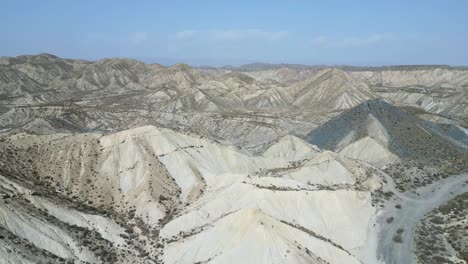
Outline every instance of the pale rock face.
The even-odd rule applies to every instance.
[[[100,233],[103,238],[113,243],[114,246],[118,247],[125,246],[126,242],[121,235],[125,234],[125,230],[115,222],[102,216],[87,214],[66,208],[62,208],[47,200],[42,198],[36,198],[32,196],[27,197],[36,208],[40,208],[47,211],[51,215],[60,220],[69,224],[89,229],[93,229]]]
[[[80,246],[78,242],[73,239],[67,232],[59,227],[45,221],[37,218],[33,215],[30,215],[26,208],[15,207],[3,204],[0,207],[0,226],[21,238],[31,242],[37,247],[53,253],[58,256],[64,258],[68,258],[75,257],[80,260],[92,263],[98,263],[97,259],[93,252],[86,248]]]
[[[352,130],[350,130],[349,133],[348,133],[338,142],[336,146],[336,150],[338,150],[342,149],[352,143],[355,139],[356,135],[356,131]]]
[[[375,84],[392,87],[401,87],[417,85],[425,85],[430,86],[439,85],[445,87],[458,87],[462,86],[468,82],[468,78],[465,71],[442,69],[434,69],[430,70],[392,71],[370,72],[366,71],[350,73],[353,77],[364,80],[370,83]]]
[[[374,115],[369,114],[366,121],[365,126],[367,130],[367,136],[366,136],[355,141],[353,137],[355,133],[353,131],[340,142],[337,147],[338,152],[344,156],[355,159],[366,161],[377,166],[381,167],[398,160],[398,156],[394,154],[390,151],[388,146],[390,139],[387,131]]]
[[[239,182],[217,193],[209,192],[181,216],[168,223],[161,232],[162,236],[170,241],[164,253],[164,260],[169,263],[185,263],[192,259],[199,261],[210,259],[216,263],[241,261],[247,263],[280,263],[288,260],[295,264],[319,258],[330,263],[357,263],[361,248],[367,238],[367,228],[371,223],[374,210],[370,203],[369,193],[352,191],[277,191],[257,188]],[[330,239],[333,243],[327,243],[325,239]]]
[[[311,184],[331,185],[338,184],[354,184],[358,174],[363,174],[363,171],[359,173],[353,170],[357,169],[357,167],[352,161],[346,160],[329,151],[326,151],[303,163],[300,168],[285,175],[299,181]]]
[[[205,194],[183,211],[181,216],[168,223],[160,232],[164,240],[170,241],[164,252],[164,260],[168,263],[185,263],[191,260],[200,261],[209,260],[215,263],[232,263],[239,261],[246,263],[280,263],[284,261],[299,263],[310,261],[316,262],[325,261],[331,263],[358,263],[360,254],[371,254],[359,246],[366,243],[368,226],[373,224],[372,216],[374,212],[367,192],[353,191],[329,191],[307,190],[308,186],[300,175],[307,175],[312,182],[330,186],[338,184],[354,184],[357,177],[365,177],[356,164],[330,152],[325,152],[304,163],[298,171],[293,171],[280,177],[268,178],[243,175],[224,175],[217,177],[217,181],[207,185]],[[274,144],[268,153],[275,157],[284,156]],[[287,136],[283,142],[287,142],[291,140],[310,150],[312,146]],[[339,220],[333,214],[339,213],[348,216]],[[309,230],[307,234],[315,234],[316,237],[304,236],[304,230]],[[325,243],[326,239],[333,241],[332,245]],[[353,234],[346,234],[346,230],[352,230]],[[299,253],[296,247],[302,248]],[[304,149],[298,148],[299,153]],[[279,147],[283,144],[280,140]]]
[[[111,220],[99,215],[94,215],[85,213],[69,208],[62,207],[52,202],[45,198],[33,195],[33,191],[14,182],[1,175],[0,176],[0,182],[3,187],[8,187],[8,190],[21,195],[32,204],[35,208],[46,211],[52,216],[64,222],[69,224],[96,230],[102,237],[111,242],[116,246],[123,246],[126,244],[125,240],[120,236],[125,233],[122,227],[118,225],[115,221]]]
[[[379,95],[398,105],[409,105],[415,107],[421,108],[429,112],[447,115],[467,116],[466,105],[467,97],[466,88],[468,84],[468,76],[466,70],[459,70],[435,68],[437,69],[398,71],[400,70],[386,71],[371,71],[351,72],[350,74],[357,79],[379,88]],[[439,95],[444,94],[444,96]]]
[[[355,258],[319,239],[311,238],[302,232],[269,216],[258,209],[248,209],[236,212],[216,222],[209,231],[196,235],[191,241],[181,244],[174,243],[166,252],[164,258],[167,263],[187,263],[193,261],[202,261],[206,257],[213,263],[310,263],[360,263]],[[301,248],[317,250],[315,255],[300,252]],[[180,252],[184,252],[181,256]]]
[[[305,108],[312,108],[318,111],[325,109],[329,109],[332,111],[337,111],[351,108],[367,100],[375,98],[370,89],[367,85],[352,78],[349,74],[337,69],[327,69],[322,71],[311,79],[294,85],[290,89],[296,92],[296,98],[293,105],[303,106]],[[329,88],[333,86],[333,90]]]
[[[389,135],[387,131],[377,118],[373,115],[369,114],[366,121],[367,133],[369,136],[379,142],[386,147],[388,147],[389,141]]]
[[[124,212],[134,207],[136,215],[142,216],[143,222],[155,226],[167,214],[161,210],[168,205],[156,199],[158,194],[168,197],[175,194],[169,188],[181,190],[174,202],[185,204],[176,216],[165,224],[159,234],[160,241],[164,246],[161,255],[166,263],[185,263],[210,259],[215,263],[279,263],[286,261],[293,263],[358,263],[362,255],[373,255],[362,248],[367,242],[368,226],[373,224],[374,209],[371,203],[370,192],[375,187],[365,187],[370,191],[359,191],[349,187],[365,177],[364,169],[358,169],[357,163],[331,152],[317,153],[319,149],[295,137],[288,136],[270,148],[265,156],[251,156],[241,153],[235,148],[222,145],[200,137],[182,134],[168,129],[146,126],[99,137],[87,135],[97,145],[80,145],[81,137],[60,136],[53,139],[69,143],[68,148],[48,156],[43,154],[43,158],[72,157],[76,147],[85,154],[92,149],[98,153],[94,167],[98,176],[94,180],[95,194],[85,192],[85,184],[69,186],[75,191],[82,190],[90,200],[103,189],[116,201],[125,201],[117,208]],[[0,225],[16,235],[35,242],[37,247],[50,251],[53,247],[59,249],[54,253],[64,258],[74,258],[94,263],[100,262],[87,248],[80,249],[76,242],[58,227],[24,212],[20,216],[7,206],[1,206]],[[45,198],[32,195],[32,191],[22,185],[3,178],[6,186],[29,201],[35,210],[40,209],[63,222],[98,232],[103,238],[118,248],[128,247],[127,231],[111,219],[66,208]],[[78,174],[86,182],[86,170],[68,167],[57,180],[61,184],[76,184]],[[161,184],[169,174],[174,183],[167,182],[163,186],[147,184],[155,177],[160,177]],[[319,190],[314,184],[328,187],[347,185],[346,189]],[[34,142],[34,136],[18,135],[17,140],[24,138]],[[289,160],[300,160],[299,167],[291,167]],[[285,171],[280,175],[271,177],[267,175],[276,170]],[[162,164],[162,169],[156,166],[156,160]],[[58,235],[51,237],[45,236],[50,232]],[[287,151],[289,146],[294,146],[293,151]],[[82,159],[82,166],[86,166],[87,161]]]
[[[246,174],[262,169],[266,169],[281,166],[286,166],[287,162],[282,159],[270,159],[259,157],[250,157],[245,155],[230,147],[226,147],[199,137],[193,137],[181,134],[168,129],[160,129],[155,127],[147,126],[101,138],[102,145],[104,149],[110,148],[112,146],[127,147],[125,149],[118,151],[128,156],[121,157],[122,161],[127,163],[119,163],[123,170],[142,158],[135,157],[135,150],[139,149],[144,146],[160,160],[182,191],[181,199],[186,200],[195,199],[190,195],[196,195],[200,188],[206,185],[211,185],[216,183],[222,175],[227,173],[234,174]],[[131,189],[133,185],[138,183],[145,184],[145,180],[132,179],[121,180],[122,187]],[[115,143],[124,141],[126,142],[121,145]],[[142,172],[134,175],[142,175]],[[109,168],[114,168],[112,164]]]
[[[361,139],[348,145],[339,152],[341,154],[344,156],[355,159],[363,160],[378,166],[384,166],[399,159],[395,154],[392,153],[384,146],[378,141],[370,137],[365,137]]]
[[[273,158],[283,158],[290,161],[302,160],[304,159],[313,157],[321,151],[316,146],[312,145],[301,139],[297,137],[290,135],[286,135],[277,142],[268,148],[263,154],[264,157]]]

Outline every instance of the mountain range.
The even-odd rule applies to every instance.
[[[0,263],[412,263],[436,260],[443,257],[457,263],[466,263],[463,247],[468,246],[468,240],[456,238],[456,248],[447,239],[445,254],[435,250],[426,253],[420,236],[407,235],[424,215],[436,214],[440,206],[468,189],[468,69],[446,66],[332,67],[320,66],[253,64],[239,67],[197,68],[180,63],[169,67],[120,58],[91,61],[64,59],[48,54],[0,57]],[[464,230],[467,221],[459,220],[459,229]],[[438,229],[452,228],[440,221]]]

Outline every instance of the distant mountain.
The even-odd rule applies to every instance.
[[[332,118],[303,138],[310,143],[316,145],[321,148],[334,151],[346,157],[363,161],[383,170],[392,177],[396,188],[402,192],[416,189],[453,175],[464,174],[468,169],[468,135],[465,128],[449,123],[435,123],[427,119],[423,120],[414,114],[392,105],[383,100],[379,99],[365,102]]]
[[[327,66],[316,65],[318,66],[311,66],[300,64],[276,64],[264,63],[256,62],[258,63],[254,63],[242,65],[238,67],[230,68],[235,70],[244,71],[252,71],[271,70],[285,68],[296,69],[300,70],[304,69],[317,68],[324,68]]]
[[[468,66],[461,66],[439,65],[400,65],[378,66],[364,66],[342,65],[313,65],[297,64],[277,63],[279,64],[271,63],[265,63],[258,62],[254,63],[246,64],[239,66],[231,66],[231,65],[220,67],[227,70],[248,71],[254,71],[277,70],[282,68],[297,69],[295,70],[318,69],[333,68],[340,69],[344,71],[410,71],[431,70],[436,69],[459,70],[468,70]],[[208,69],[217,67],[201,67]]]
[[[453,133],[443,133],[439,125],[428,121],[424,121],[409,113],[382,100],[378,99],[364,102],[330,120],[313,131],[306,137],[307,141],[321,148],[352,154],[357,149],[369,148],[368,152],[375,152],[371,155],[382,155],[382,150],[387,150],[392,153],[385,154],[393,161],[395,156],[402,159],[420,159],[424,160],[441,159],[452,159],[464,154],[464,143],[468,138],[467,134],[457,141],[452,136],[456,131],[463,132],[458,128],[452,125]]]
[[[358,81],[353,78],[347,73],[337,69],[327,69],[321,71],[312,78],[292,86],[291,87],[295,92],[295,99],[293,104],[305,108],[313,109],[316,111],[337,111],[351,108],[363,102],[376,97],[365,83]]]
[[[397,106],[410,106],[444,118],[448,118],[461,125],[468,125],[468,71],[439,66],[413,66],[382,68],[375,71],[358,71],[287,64],[253,64],[238,68],[194,68],[185,64],[178,64],[168,67],[157,64],[146,64],[132,59],[118,58],[103,59],[93,62],[81,60],[64,59],[48,54],[2,57],[0,61],[0,129],[11,132],[26,131],[49,133],[56,131],[82,132],[89,131],[113,131],[126,129],[143,124],[150,124],[197,132],[216,139],[221,139],[256,152],[262,152],[262,144],[294,131],[300,131],[296,135],[303,135],[328,119],[365,101],[377,98],[384,98]]]

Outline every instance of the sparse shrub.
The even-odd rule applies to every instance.
[[[402,237],[399,235],[397,235],[393,237],[393,241],[397,243],[402,243],[403,241]]]

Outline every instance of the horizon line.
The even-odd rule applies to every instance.
[[[146,64],[157,64],[168,67],[180,64],[184,64],[196,68],[234,69],[241,69],[250,66],[259,65],[269,66],[275,68],[342,68],[346,67],[353,68],[385,68],[408,67],[436,67],[441,68],[468,69],[468,65],[454,65],[441,63],[419,64],[377,64],[379,65],[364,64],[330,63],[331,64],[321,63],[314,64],[287,62],[270,62],[256,61],[234,64],[236,63],[218,64],[221,66],[215,66],[204,63],[188,63],[182,61],[197,60],[203,60],[203,58],[182,59],[167,58],[163,57],[119,56],[110,57],[104,56],[100,58],[96,58],[92,59],[88,58],[70,57],[60,56],[47,52],[42,52],[34,54],[22,54],[11,56],[6,56],[0,55],[0,59],[9,58],[28,57],[38,57],[42,55],[50,56],[65,60],[79,60],[92,63],[105,60],[118,59],[125,59],[134,60]],[[175,61],[172,63],[161,63],[157,61],[158,59],[163,61],[168,60]],[[218,60],[216,59],[204,59],[207,60]]]

